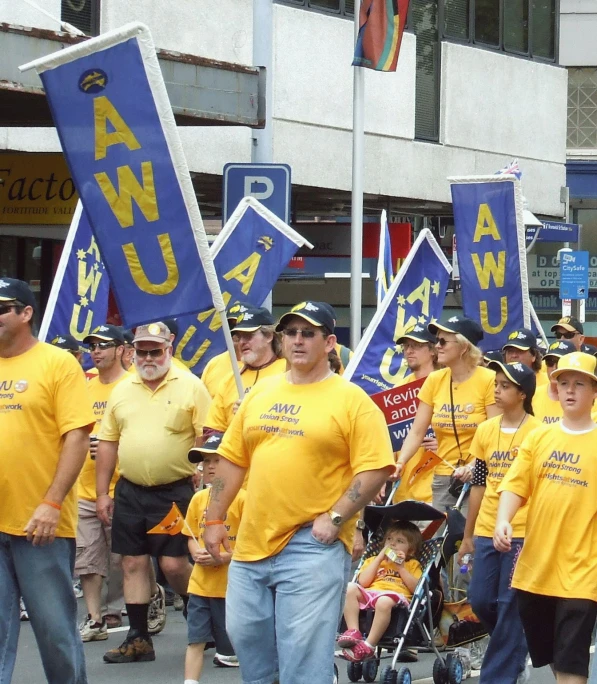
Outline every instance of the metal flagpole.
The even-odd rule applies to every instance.
[[[351,223],[351,272],[350,335],[350,341],[352,350],[356,348],[361,338],[362,289],[362,252],[363,230],[363,180],[364,158],[364,68],[354,66],[353,71],[353,145],[352,168]],[[358,37],[361,0],[355,0],[354,7],[354,25],[355,45]]]

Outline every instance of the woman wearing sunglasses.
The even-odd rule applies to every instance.
[[[431,424],[438,441],[438,456],[443,460],[436,468],[432,484],[433,506],[441,510],[446,510],[455,504],[456,498],[450,489],[452,475],[463,482],[472,479],[469,450],[475,431],[480,423],[501,413],[495,404],[494,393],[495,372],[478,365],[482,358],[482,353],[476,346],[483,337],[483,331],[477,322],[462,316],[453,316],[445,323],[429,324],[428,331],[437,336],[438,363],[445,367],[430,374],[419,392],[420,402],[413,425],[403,445],[397,465],[395,477],[399,478],[406,464],[415,454]]]

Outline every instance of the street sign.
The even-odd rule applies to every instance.
[[[265,164],[229,163],[224,166],[223,175],[223,223],[225,224],[242,199],[246,196],[252,195],[277,216],[288,224],[290,220],[291,174],[290,166],[286,164]]]
[[[537,242],[578,242],[578,235],[579,225],[559,222],[547,221],[543,221],[539,234],[537,238]],[[526,244],[530,244],[534,238],[537,226],[526,226]]]
[[[562,251],[561,255],[560,276],[560,298],[565,299],[587,299],[589,292],[589,252],[585,251],[572,251],[566,252]]]

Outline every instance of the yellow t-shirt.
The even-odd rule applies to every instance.
[[[498,491],[511,491],[529,501],[525,542],[517,562],[512,583],[513,587],[537,594],[565,598],[576,598],[597,601],[597,565],[595,561],[595,541],[597,537],[597,459],[595,455],[597,428],[581,433],[568,431],[561,423],[542,426],[531,432],[520,447],[518,455]]]
[[[228,460],[244,468],[250,468],[244,512],[234,556],[235,560],[252,561],[270,557],[282,550],[297,530],[331,508],[348,488],[353,478],[363,471],[387,469],[388,475],[395,466],[389,435],[383,414],[362,389],[334,374],[319,382],[302,385],[289,383],[285,373],[260,381],[244,400],[226,433],[218,452]],[[339,537],[348,549],[352,548],[355,527],[353,518],[341,527]]]
[[[215,356],[207,363],[201,376],[201,379],[204,383],[211,397],[214,397],[222,380],[230,373],[232,373],[232,362],[228,350]]]
[[[536,375],[536,389],[549,383],[549,378],[545,367],[543,365],[541,369]]]
[[[173,355],[172,360],[172,364],[178,368],[180,370],[185,372],[192,373],[192,372],[188,366],[183,362],[179,359]]]
[[[347,356],[349,361],[354,356],[354,352],[340,343],[335,343],[335,350],[340,360],[340,368],[338,373],[341,377],[344,373],[346,364],[344,362],[344,357],[346,356],[346,352],[343,352],[344,348],[348,352]]]
[[[203,566],[194,564],[188,587],[188,592],[202,597],[219,598],[225,598],[226,594],[228,573],[228,564],[216,566]],[[208,507],[211,489],[207,488],[200,491],[195,494],[190,502],[186,517],[186,521],[198,541],[201,542],[205,528],[205,512]],[[242,516],[245,497],[245,491],[241,489],[228,509],[225,525],[229,534],[228,539],[230,548],[234,550],[238,533],[239,524]],[[190,538],[191,534],[185,526],[181,532]]]
[[[23,530],[53,481],[63,445],[63,437],[67,432],[80,428],[90,431],[94,423],[84,375],[79,364],[73,356],[49,344],[39,342],[22,354],[9,358],[0,358],[0,532],[23,537]],[[77,521],[76,486],[64,498],[56,534],[59,537],[75,537]]]
[[[499,501],[498,488],[517,456],[519,447],[528,434],[541,425],[540,421],[529,414],[518,430],[510,432],[500,431],[501,416],[497,416],[482,423],[477,430],[470,449],[470,456],[484,462],[487,468],[486,487],[475,527],[475,535],[493,538]],[[518,510],[512,522],[513,538],[524,538],[528,508],[527,504]]]
[[[193,475],[196,466],[188,461],[188,452],[202,432],[211,399],[203,383],[195,376],[172,366],[154,393],[145,385],[137,374],[126,377],[113,390],[108,401],[100,433],[100,440],[119,442],[118,453],[120,475],[134,483],[143,486],[152,486],[169,483]]]
[[[91,434],[98,436],[100,432],[102,421],[109,397],[114,387],[123,379],[128,377],[126,371],[117,381],[107,384],[101,383],[99,377],[92,378],[87,385],[92,405],[92,408],[96,421]],[[96,488],[96,467],[95,460],[91,459],[90,452],[88,452],[78,480],[78,498],[90,501],[96,501],[97,497]],[[118,466],[116,468],[110,484],[109,493],[112,498],[114,495],[114,488],[119,476]]]
[[[464,383],[453,384],[454,418],[460,446],[460,453],[454,433],[450,397],[451,372],[449,368],[434,371],[428,376],[419,393],[419,400],[433,408],[432,426],[438,441],[438,456],[455,466],[461,457],[466,464],[470,459],[469,449],[477,427],[487,418],[486,407],[495,404],[494,394],[495,372],[482,367],[477,367],[471,376]],[[439,463],[436,468],[437,475],[450,475],[453,471],[447,464]]]
[[[406,586],[399,574],[396,568],[397,564],[389,560],[384,558],[381,563],[374,580],[370,586],[365,588],[377,591],[392,591],[410,598],[413,594]],[[417,579],[422,576],[422,568],[419,562],[415,559],[409,559],[404,564],[404,568]],[[376,557],[372,557],[365,560],[359,572],[359,576],[365,569],[373,563]]]
[[[238,399],[238,392],[233,372],[231,371],[221,381],[211,404],[206,420],[206,426],[220,432],[225,432],[234,417],[233,407]],[[278,359],[274,362],[261,370],[253,370],[245,367],[241,374],[241,378],[246,396],[257,382],[265,378],[280,374],[286,371],[287,363],[285,359]]]
[[[563,416],[563,411],[559,400],[554,400],[549,397],[548,392],[549,383],[537,388],[532,400],[533,411],[536,418],[541,422],[545,424],[550,424],[559,422]]]

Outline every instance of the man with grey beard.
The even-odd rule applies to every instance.
[[[134,340],[136,373],[121,381],[114,389],[108,402],[102,425],[96,461],[97,514],[103,522],[112,524],[112,551],[123,555],[124,593],[130,628],[124,643],[103,655],[107,663],[123,663],[154,660],[155,654],[147,623],[151,591],[149,577],[150,556],[156,556],[171,587],[187,602],[187,587],[192,568],[188,561],[186,538],[181,534],[148,534],[149,530],[160,524],[176,503],[184,516],[194,492],[192,481],[194,466],[187,459],[188,450],[200,442],[211,398],[204,385],[197,377],[172,365],[172,350],[169,328],[162,322],[137,327]],[[109,483],[117,463],[121,474],[112,499],[108,493]]]

